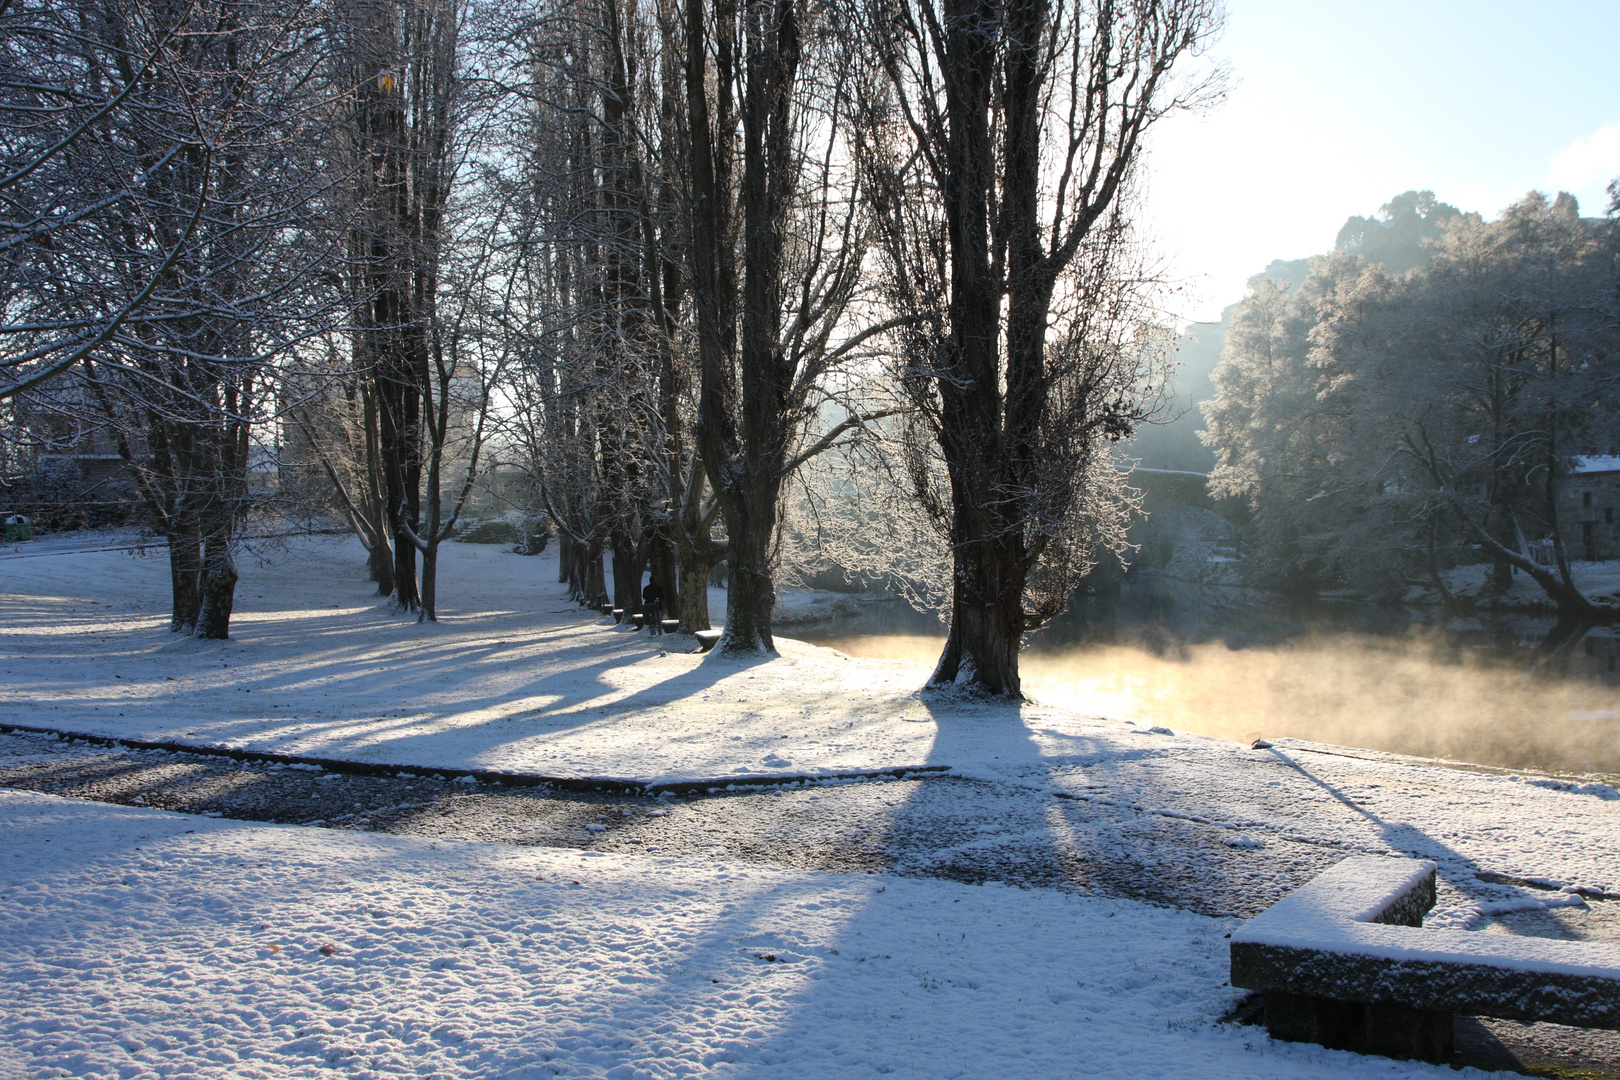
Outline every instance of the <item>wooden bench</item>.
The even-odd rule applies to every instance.
[[[1231,985],[1263,993],[1266,1029],[1277,1039],[1319,1043],[1334,1048],[1442,1063],[1451,1053],[1453,1015],[1462,1014],[1620,1030],[1620,942],[1569,941],[1421,927],[1423,917],[1436,903],[1435,863],[1423,860],[1355,856],[1341,862],[1298,889],[1231,935]]]

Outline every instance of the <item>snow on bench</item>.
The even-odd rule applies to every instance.
[[[1435,905],[1435,863],[1424,860],[1355,856],[1341,861],[1233,933],[1230,948],[1232,986],[1263,992],[1266,1027],[1274,1038],[1322,1043],[1328,1047],[1440,1062],[1451,1052],[1453,1013],[1620,1030],[1620,943],[1558,940],[1422,927],[1423,915]]]

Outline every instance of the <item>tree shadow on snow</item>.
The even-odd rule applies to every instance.
[[[937,732],[928,763],[953,767],[951,776],[918,783],[888,821],[890,857],[897,872],[976,883],[1004,882],[1140,900],[1221,917],[1251,917],[1342,858],[1362,850],[1388,850],[1434,859],[1457,885],[1473,881],[1474,862],[1414,825],[1390,823],[1299,763],[1275,751],[1265,756],[1210,740],[1190,749],[1154,732],[1117,725],[1105,737],[1076,734],[1077,717],[1051,725],[1051,710],[1033,703],[992,703],[939,695],[923,695]],[[1301,813],[1322,824],[1313,839],[1290,824]],[[1269,805],[1253,797],[1265,791]]]

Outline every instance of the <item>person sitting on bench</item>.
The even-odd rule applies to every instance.
[[[654,636],[662,634],[661,622],[663,614],[664,593],[656,579],[651,579],[643,590],[643,608],[644,624],[650,628],[650,634]]]

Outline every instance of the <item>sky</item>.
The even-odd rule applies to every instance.
[[[1573,192],[1587,216],[1604,212],[1606,182],[1620,174],[1620,38],[1613,0],[1527,4],[1482,0],[1355,0],[1228,0],[1224,30],[1209,54],[1228,71],[1226,99],[1196,114],[1178,114],[1160,123],[1149,148],[1144,224],[1180,287],[1171,310],[1182,319],[1217,320],[1221,309],[1241,298],[1246,280],[1276,258],[1294,258],[1328,251],[1347,216],[1375,214],[1391,197],[1407,190],[1432,190],[1444,201],[1491,218],[1529,190]]]

